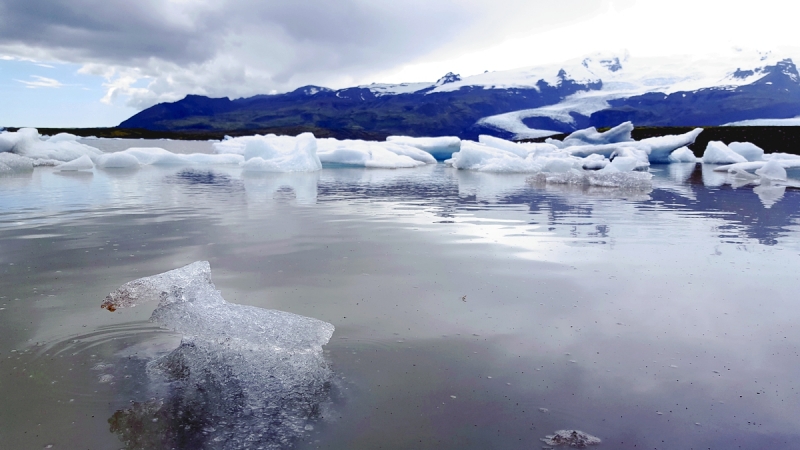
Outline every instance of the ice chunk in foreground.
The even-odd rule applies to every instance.
[[[728,145],[729,149],[742,156],[748,161],[760,161],[764,159],[764,150],[757,146],[751,143],[747,142],[742,143],[740,142],[733,142]]]
[[[730,164],[734,163],[747,162],[747,160],[741,155],[735,152],[722,142],[718,141],[710,141],[703,155],[702,160],[704,164]]]
[[[71,171],[90,170],[94,168],[94,164],[91,159],[88,155],[83,155],[83,156],[68,162],[62,164],[58,166],[58,171]]]
[[[453,153],[460,151],[461,145],[461,140],[456,137],[440,137],[420,138],[404,136],[388,136],[385,141],[417,148],[431,154],[437,160],[443,160],[451,158]]]
[[[0,155],[0,175],[8,175],[18,173],[29,172],[33,170],[33,160],[29,158],[6,152],[2,152]]]
[[[164,404],[128,410],[120,420],[129,422],[144,414],[173,422],[172,435],[184,433],[185,413],[190,413],[204,425],[190,436],[181,439],[202,440],[193,448],[285,448],[302,433],[309,420],[319,415],[320,404],[326,401],[331,372],[322,354],[322,346],[328,342],[334,330],[333,324],[285,312],[227,303],[212,283],[209,262],[201,261],[165,273],[128,282],[107,296],[102,306],[110,311],[151,301],[159,302],[150,320],[184,335],[180,346],[169,354],[148,363],[148,372],[156,379],[165,378],[173,383],[175,390]]]
[[[554,435],[547,436],[541,440],[548,445],[555,446],[559,446],[564,445],[575,448],[584,448],[591,445],[596,445],[602,443],[599,438],[578,430],[557,430]]]

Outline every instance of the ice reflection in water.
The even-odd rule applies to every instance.
[[[0,419],[0,437],[16,449],[54,444],[107,448],[119,446],[116,432],[133,448],[213,446],[210,436],[220,429],[218,405],[236,405],[237,396],[208,403],[209,390],[179,395],[149,380],[145,364],[172,351],[167,345],[145,354],[157,341],[152,331],[134,332],[151,311],[100,314],[95,298],[131,279],[161,272],[201,259],[212,261],[216,283],[230,302],[289,311],[333,323],[337,330],[328,346],[338,395],[331,410],[306,409],[304,415],[320,418],[293,443],[298,448],[536,448],[556,430],[577,429],[601,438],[608,448],[791,448],[798,438],[797,367],[799,335],[794,294],[798,289],[800,196],[789,188],[766,209],[762,192],[752,186],[736,187],[695,165],[654,166],[653,190],[632,194],[615,190],[529,184],[527,176],[478,174],[438,166],[409,170],[330,169],[314,174],[242,174],[238,168],[143,168],[133,174],[98,170],[90,177],[68,177],[41,168],[23,178],[2,179],[0,213],[0,327],[0,397],[16,414]],[[37,342],[62,343],[98,330],[116,330],[84,351],[64,352],[25,362],[27,356],[9,353]]]

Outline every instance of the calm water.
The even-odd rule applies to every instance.
[[[238,168],[144,168],[140,170],[61,174],[45,167],[25,176],[0,179],[0,448],[159,448],[165,435],[179,433],[184,421],[150,421],[147,405],[158,395],[144,372],[144,362],[174,348],[180,338],[147,322],[153,305],[110,313],[98,307],[106,294],[125,282],[202,260],[210,261],[215,283],[228,301],[293,312],[331,322],[337,329],[325,351],[335,374],[328,403],[295,448],[386,448],[519,449],[542,448],[541,438],[560,429],[579,429],[604,439],[600,448],[790,449],[800,447],[800,191],[780,192],[722,185],[718,175],[694,165],[655,166],[655,189],[647,192],[533,186],[521,175],[494,175],[456,171],[440,165],[411,170],[326,169],[316,174],[242,174]],[[137,422],[134,433],[122,425]]]

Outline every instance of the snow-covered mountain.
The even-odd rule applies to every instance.
[[[367,85],[337,90],[308,85],[289,93],[232,100],[191,96],[174,103],[156,105],[121,123],[122,127],[162,130],[193,130],[274,129],[307,130],[345,137],[354,134],[454,135],[471,139],[482,133],[515,138],[537,137],[593,126],[611,126],[630,120],[639,126],[706,126],[760,119],[786,119],[800,116],[800,76],[792,60],[767,53],[735,52],[714,57],[635,58],[627,54],[593,55],[560,64],[486,73],[465,77],[450,73],[435,82]]]

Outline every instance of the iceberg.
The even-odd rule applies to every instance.
[[[747,162],[746,158],[730,149],[727,145],[719,141],[710,141],[707,146],[702,158],[702,162],[705,164],[730,164],[734,163]]]
[[[693,144],[699,135],[704,130],[701,128],[695,128],[694,130],[680,135],[670,135],[643,139],[639,142],[650,147],[648,154],[650,163],[666,163],[670,162],[669,156],[675,151]]]
[[[679,148],[669,154],[668,162],[672,163],[696,163],[697,159],[693,152],[688,147],[684,146],[684,147]]]
[[[90,170],[94,168],[94,164],[91,158],[87,155],[83,155],[83,156],[68,162],[59,165],[57,168],[60,171],[73,171]]]
[[[729,149],[740,155],[750,162],[756,161],[760,161],[764,159],[764,150],[757,146],[751,143],[747,142],[742,143],[738,142],[733,142],[728,145]]]
[[[424,151],[432,155],[437,160],[445,160],[451,158],[453,153],[460,151],[461,143],[461,139],[454,137],[429,137],[425,138],[402,136],[390,136],[386,138],[387,142],[413,147]]]
[[[628,121],[601,133],[597,131],[595,127],[591,127],[586,129],[576,131],[566,137],[563,141],[563,145],[566,147],[578,145],[594,145],[609,144],[634,141],[630,134],[634,128],[633,124]]]
[[[755,174],[759,176],[762,180],[777,181],[787,181],[787,174],[786,170],[780,162],[776,160],[771,160],[755,171]]]
[[[388,142],[373,142],[358,140],[339,140],[331,138],[318,139],[319,157],[323,163],[374,168],[387,168],[392,169],[417,167],[437,162],[432,155],[416,148]]]
[[[135,167],[139,165],[155,165],[159,166],[168,165],[213,164],[240,164],[243,160],[243,156],[234,154],[205,154],[201,153],[185,154],[174,153],[158,147],[133,147],[126,150],[98,155],[93,158],[94,162],[100,167],[109,168]]]
[[[68,162],[79,158],[84,155],[93,156],[103,154],[100,150],[77,142],[78,136],[63,133],[44,140],[35,128],[23,128],[15,132],[3,131],[0,135],[0,152],[9,152],[34,159]]]
[[[95,157],[94,162],[98,168],[137,168],[140,164],[138,159],[130,153],[124,152],[108,153]]]
[[[542,161],[535,161],[533,156],[522,157],[515,153],[509,151],[470,141],[463,141],[459,152],[453,154],[453,158],[445,162],[457,169],[491,172],[503,172],[514,173],[537,172],[543,169]],[[577,159],[569,161],[570,167],[578,163]]]
[[[126,283],[107,296],[101,306],[109,311],[140,305],[147,302],[158,302],[149,320],[183,335],[180,345],[173,351],[148,363],[147,372],[155,380],[165,380],[173,387],[172,394],[165,401],[140,404],[112,416],[112,424],[122,424],[157,418],[173,429],[163,435],[179,441],[188,439],[201,440],[194,448],[284,448],[303,433],[307,424],[319,416],[320,407],[327,399],[332,373],[322,353],[322,346],[328,342],[334,331],[333,325],[319,320],[284,312],[227,303],[212,283],[210,265],[205,261],[199,261],[181,268]],[[192,436],[185,416],[191,413],[200,424]],[[125,440],[131,428],[115,427]]]

